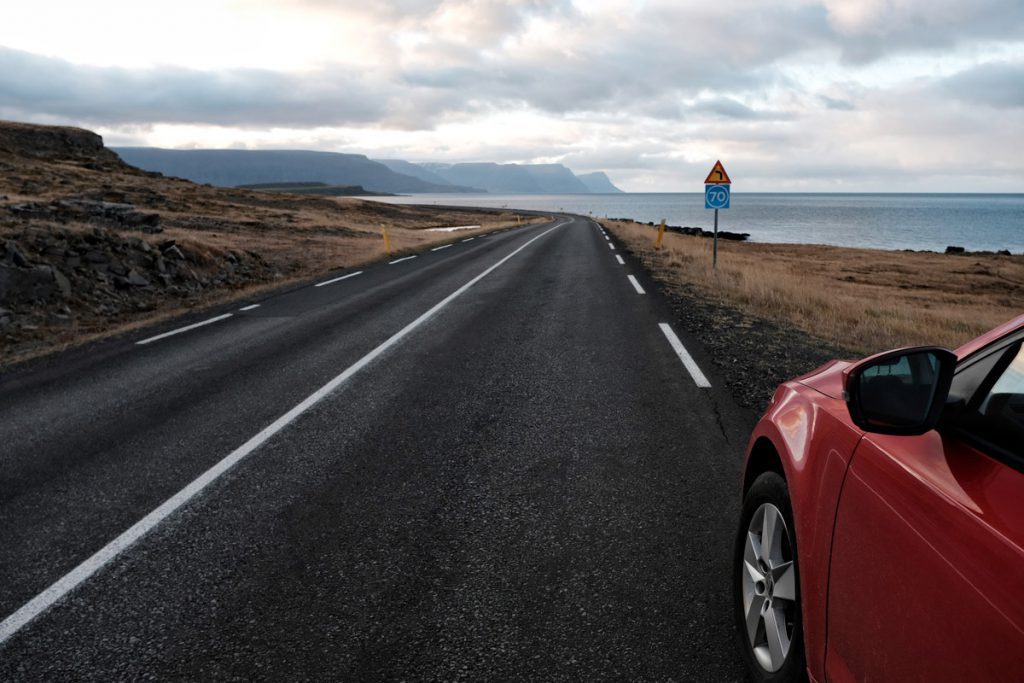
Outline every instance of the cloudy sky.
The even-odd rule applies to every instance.
[[[81,125],[101,133],[109,145],[321,149],[419,161],[563,162],[577,172],[605,170],[620,187],[632,191],[697,191],[715,158],[722,158],[738,191],[911,191],[1024,192],[1024,3],[1019,0],[745,0],[694,2],[687,0],[362,0],[130,0],[8,2],[0,22],[0,119]]]

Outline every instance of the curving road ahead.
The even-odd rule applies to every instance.
[[[639,269],[588,219],[567,216],[554,222],[471,239],[410,258],[325,277],[322,282],[94,346],[0,381],[0,681],[98,680],[731,680],[739,677],[729,610],[729,558],[737,503],[739,462],[750,420],[718,385],[702,348],[679,330]]]

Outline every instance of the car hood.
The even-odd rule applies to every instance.
[[[831,398],[841,399],[843,392],[843,371],[852,365],[852,361],[833,360],[810,372],[792,380],[809,387]]]

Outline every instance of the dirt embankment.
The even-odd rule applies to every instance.
[[[857,358],[890,348],[935,344],[954,348],[1024,312],[1024,256],[993,254],[948,254],[857,249],[811,245],[794,245],[720,241],[717,269],[712,269],[712,245],[709,239],[667,232],[661,249],[655,249],[656,229],[627,220],[601,221],[652,274],[673,302],[680,319],[711,351],[738,400],[747,407],[763,408],[778,382],[803,373],[834,357]]]
[[[309,279],[329,270],[361,265],[386,257],[380,228],[387,227],[394,254],[458,239],[452,234],[424,229],[458,225],[480,225],[481,232],[518,225],[514,213],[495,210],[453,210],[383,204],[354,199],[335,199],[212,187],[146,172],[124,164],[94,133],[80,129],[0,122],[0,369],[18,361],[181,313],[188,309],[246,297],[257,291]]]

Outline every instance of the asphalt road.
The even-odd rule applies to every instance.
[[[491,234],[320,286],[309,286],[266,297],[257,308],[216,311],[71,353],[0,381],[0,680],[730,680],[740,677],[729,612],[729,558],[737,508],[738,471],[749,420],[722,390],[699,343],[674,330],[712,386],[700,388],[658,325],[673,320],[638,268],[586,218],[564,218],[555,223]],[[229,312],[232,316],[141,344],[144,340]]]

